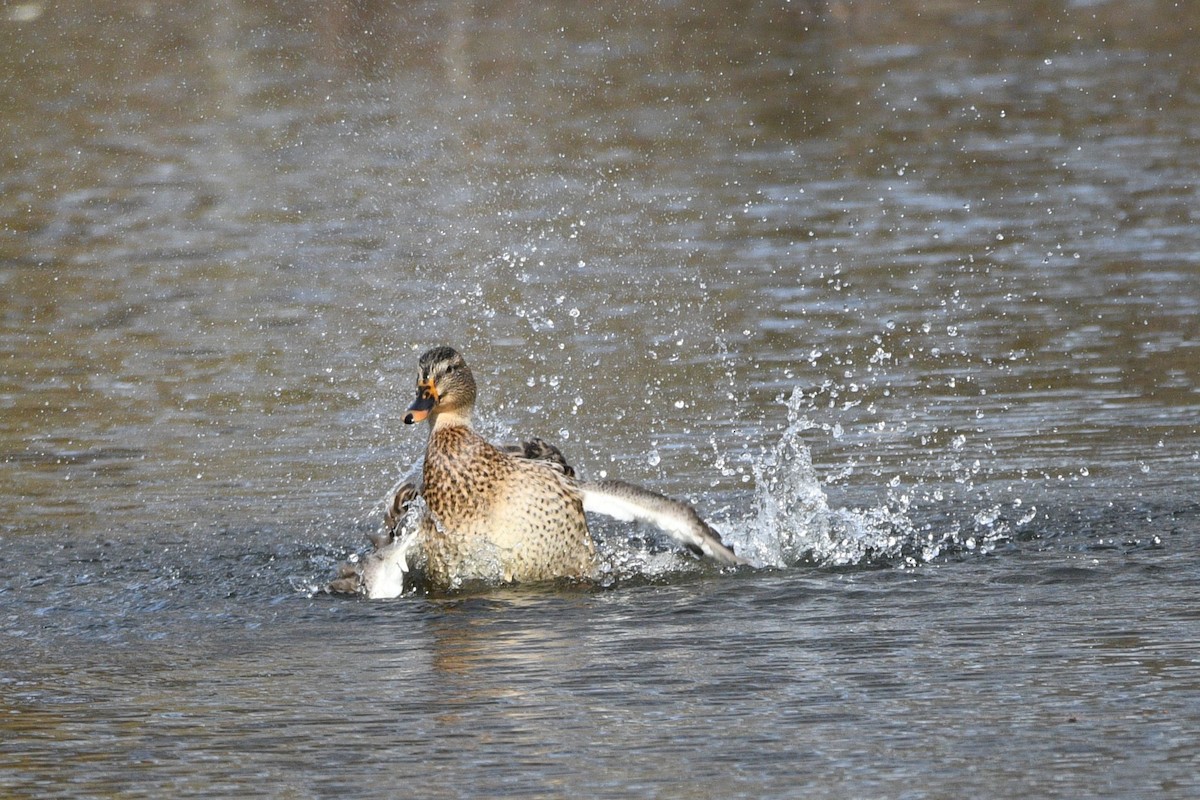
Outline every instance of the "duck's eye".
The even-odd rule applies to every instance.
[[[453,373],[459,369],[459,365],[455,364],[450,364],[446,369],[444,373],[448,375]]]

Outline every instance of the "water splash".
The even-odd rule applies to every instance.
[[[805,564],[833,567],[894,565],[913,566],[954,553],[986,553],[1017,535],[1037,516],[1037,508],[1013,497],[1008,503],[992,502],[981,508],[969,504],[963,513],[958,512],[941,489],[918,485],[905,487],[897,480],[888,483],[886,496],[879,505],[863,508],[832,508],[813,463],[805,440],[811,430],[828,430],[836,437],[838,427],[828,428],[810,419],[805,413],[810,400],[797,388],[787,402],[787,425],[775,446],[752,465],[756,483],[752,517],[725,526],[739,553],[758,565],[782,568]],[[956,484],[962,484],[957,471],[950,472]],[[916,497],[934,504],[926,509]]]
[[[754,516],[739,527],[744,531],[740,549],[742,555],[763,566],[787,567],[805,563],[827,566],[843,566],[927,560],[938,553],[927,541],[922,543],[909,515],[908,503],[902,496],[882,506],[868,509],[832,509],[818,478],[805,439],[806,432],[819,427],[801,410],[806,400],[797,388],[787,402],[788,425],[771,451],[754,464],[755,479]]]
[[[807,565],[834,567],[916,566],[946,554],[962,552],[986,553],[1031,521],[1038,511],[1034,506],[1023,507],[1018,498],[1009,505],[992,502],[956,521],[941,490],[924,491],[922,486],[901,487],[897,479],[888,483],[882,503],[864,508],[832,508],[806,442],[814,430],[840,436],[840,425],[824,426],[807,416],[812,399],[796,388],[787,402],[787,425],[772,448],[750,463],[755,485],[749,516],[717,525],[726,541],[735,546],[737,553],[758,567],[785,568]],[[714,570],[712,563],[700,561],[649,529],[590,518],[598,543],[600,585],[611,586],[626,582],[668,580],[677,575]],[[388,546],[351,559],[368,582],[382,585],[367,592],[372,597],[395,597],[413,588],[403,586],[405,569]],[[921,497],[934,503],[932,515],[916,507]],[[501,423],[495,423],[503,435],[511,432]],[[951,450],[957,453],[958,442],[950,442]]]

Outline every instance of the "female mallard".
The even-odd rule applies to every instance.
[[[330,585],[332,591],[362,591],[375,598],[400,594],[411,561],[421,562],[427,581],[437,589],[454,589],[467,582],[501,583],[594,578],[598,568],[595,546],[586,522],[585,511],[654,524],[690,550],[724,564],[744,564],[689,505],[622,481],[581,482],[556,448],[536,438],[520,447],[497,448],[474,431],[469,420],[476,398],[476,382],[461,355],[450,347],[437,347],[420,356],[416,398],[403,419],[407,425],[427,419],[431,428],[420,478],[403,482],[389,501],[387,513],[388,534],[373,539],[376,549],[358,564],[344,566],[341,577]],[[397,540],[391,533],[417,496],[423,499],[425,508],[416,530]]]

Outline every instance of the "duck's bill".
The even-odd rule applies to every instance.
[[[436,398],[426,393],[415,401],[410,405],[404,418],[404,424],[413,424],[425,420],[428,416],[436,401]]]

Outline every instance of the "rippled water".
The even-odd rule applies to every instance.
[[[0,14],[0,789],[9,796],[321,796],[872,797],[1193,797],[1200,792],[1200,628],[1194,588],[1200,576],[1200,351],[1200,50],[1195,9],[1179,2],[853,2],[569,7],[484,3],[7,4]],[[480,427],[500,440],[533,434],[558,442],[585,474],[630,479],[691,501],[762,568],[721,574],[602,529],[623,570],[612,588],[365,602],[315,591],[378,522],[378,500],[420,451],[422,434],[399,425],[421,349],[442,342],[464,351],[482,384]]]

